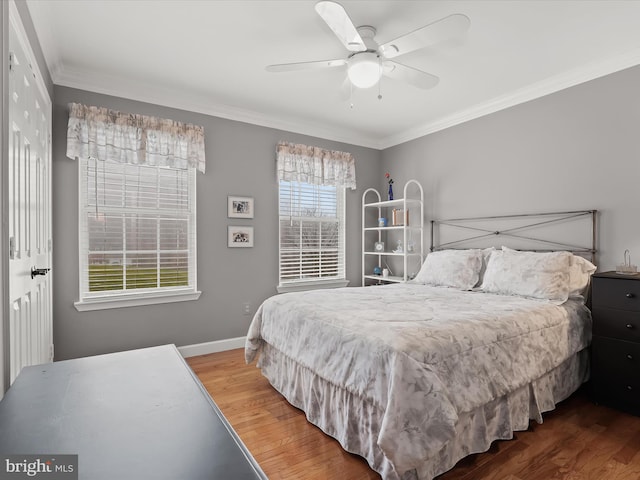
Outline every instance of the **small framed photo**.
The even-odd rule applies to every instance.
[[[228,247],[254,247],[254,230],[252,226],[228,226]]]
[[[254,197],[228,196],[228,218],[254,218]]]
[[[392,212],[393,216],[393,226],[409,226],[409,212],[402,209],[396,209],[394,208]]]

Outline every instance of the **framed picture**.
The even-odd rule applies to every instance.
[[[252,226],[233,226],[229,225],[228,228],[228,247],[254,247],[254,230]]]
[[[254,201],[253,197],[228,196],[228,218],[254,218]]]
[[[392,221],[393,226],[409,226],[409,212],[402,209],[398,209],[394,208],[392,212],[393,216]]]

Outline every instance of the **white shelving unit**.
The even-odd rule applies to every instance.
[[[415,180],[410,180],[405,183],[402,198],[383,201],[379,191],[373,188],[366,189],[362,197],[362,286],[369,285],[406,282],[419,271],[423,258],[423,235],[424,215],[423,208],[424,198],[422,186]],[[376,267],[382,270],[386,268],[390,270],[389,277],[373,274]],[[376,242],[384,242],[384,251],[376,251],[374,248]],[[387,226],[380,226],[379,218],[387,219]],[[400,252],[397,247],[402,247]]]

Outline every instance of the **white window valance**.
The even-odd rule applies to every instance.
[[[200,126],[178,122],[173,120],[134,114],[129,114],[105,108],[71,103],[67,134],[67,157],[74,159],[82,158],[114,161],[120,163],[155,166],[167,166],[180,169],[194,168],[205,173],[204,129]]]
[[[352,189],[356,189],[355,164],[354,157],[351,153],[324,149],[300,144],[293,144],[285,142],[279,142],[277,146],[277,164],[278,180],[301,182],[315,185],[338,186]]]

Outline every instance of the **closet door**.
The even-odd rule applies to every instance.
[[[10,12],[9,50],[10,54],[9,85],[9,132],[8,198],[9,264],[9,379],[11,384],[24,366],[49,362],[53,360],[52,310],[51,297],[51,258],[52,254],[51,223],[51,102],[35,64],[33,57],[17,13],[13,8]]]

